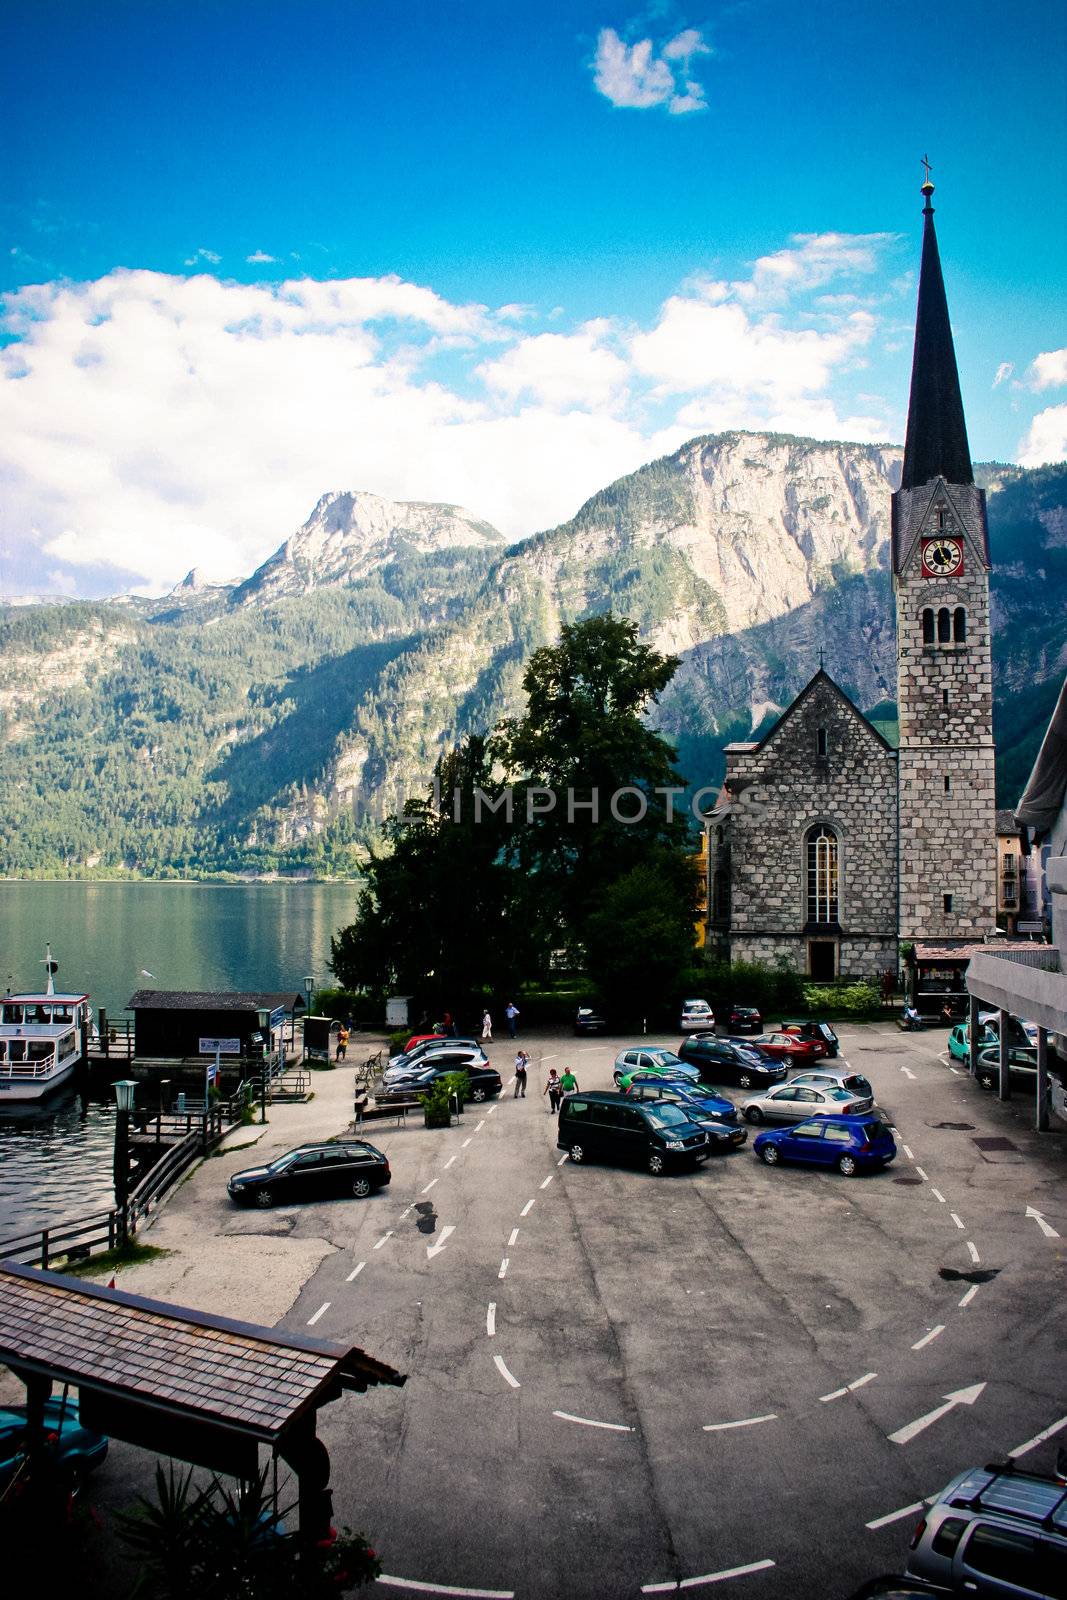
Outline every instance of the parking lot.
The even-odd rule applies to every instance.
[[[311,1274],[281,1321],[288,1328],[358,1344],[410,1375],[406,1388],[347,1397],[322,1412],[320,1428],[332,1457],[336,1522],[366,1531],[384,1559],[386,1592],[611,1597],[722,1585],[750,1597],[837,1600],[870,1574],[902,1567],[920,1504],[960,1470],[1015,1450],[1027,1466],[1048,1466],[1067,1435],[1062,1329],[1067,1203],[1063,1186],[1067,1125],[1038,1136],[1021,1097],[1004,1107],[943,1060],[944,1034],[904,1034],[889,1024],[840,1028],[843,1059],[868,1076],[897,1137],[898,1159],[886,1172],[853,1178],[806,1168],[764,1168],[747,1147],[675,1177],[565,1161],[541,1092],[548,1066],[573,1065],[583,1089],[610,1088],[612,1062],[626,1040],[525,1039],[532,1058],[529,1096],[470,1107],[453,1128],[367,1127],[393,1164],[392,1186],[369,1199],[259,1213],[232,1212],[223,1185],[241,1157],[206,1163],[195,1180],[202,1225],[225,1239],[307,1239]],[[507,1084],[512,1053],[506,1042],[489,1047]]]

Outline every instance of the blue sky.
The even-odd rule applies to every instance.
[[[87,594],[169,586],[195,561],[217,579],[248,570],[294,529],[325,489],[360,488],[397,498],[458,500],[514,537],[563,519],[602,484],[699,432],[743,426],[875,440],[902,438],[920,231],[919,156],[933,160],[939,233],[975,458],[1036,462],[1063,456],[1067,427],[1067,331],[1064,326],[1065,28],[1061,5],[973,3],[854,5],[751,0],[702,11],[683,5],[421,3],[353,0],[6,1],[0,27],[4,103],[0,336],[0,593],[50,589]]]

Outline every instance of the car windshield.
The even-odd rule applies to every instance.
[[[273,1173],[279,1173],[287,1170],[294,1160],[299,1152],[289,1152],[278,1158],[273,1162],[268,1164],[266,1170]]]
[[[675,1053],[665,1050],[656,1050],[648,1052],[650,1059],[659,1065],[682,1065],[681,1059]]]
[[[853,1091],[846,1088],[838,1087],[826,1091],[830,1098],[840,1101],[845,1100],[849,1100],[853,1098]]]
[[[653,1126],[660,1129],[681,1126],[690,1120],[679,1106],[668,1102],[661,1102],[656,1105],[655,1110],[649,1110],[648,1115],[649,1120]]]

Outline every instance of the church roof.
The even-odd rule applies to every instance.
[[[908,489],[923,485],[940,474],[950,484],[968,485],[974,481],[949,315],[930,200],[934,186],[928,182],[922,186],[926,200],[911,385],[901,488]]]
[[[848,706],[855,716],[881,745],[888,751],[894,751],[894,746],[886,738],[877,725],[866,718],[855,703],[821,666],[811,679],[762,738],[754,744],[727,746],[733,750],[762,750],[767,744],[806,701],[818,685],[825,684]]]

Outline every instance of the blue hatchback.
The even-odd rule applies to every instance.
[[[753,1150],[769,1167],[787,1161],[837,1168],[844,1175],[851,1176],[862,1170],[884,1167],[896,1157],[896,1146],[889,1128],[879,1115],[870,1113],[856,1116],[824,1115],[784,1128],[768,1130],[759,1134],[753,1144]]]
[[[706,1117],[733,1124],[739,1119],[736,1109],[731,1101],[708,1090],[705,1086],[687,1079],[670,1079],[637,1072],[620,1080],[620,1087],[631,1101],[650,1102],[665,1099],[679,1104],[689,1113],[690,1109]]]

